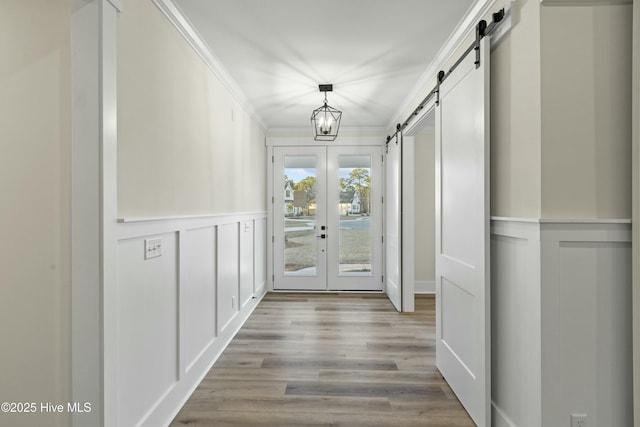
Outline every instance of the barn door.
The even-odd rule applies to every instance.
[[[489,225],[489,37],[481,39],[479,67],[475,63],[475,51],[471,52],[440,86],[439,105],[436,110],[436,337],[436,364],[476,424],[481,427],[491,425],[490,397],[490,364]]]
[[[402,311],[402,194],[402,133],[398,132],[387,145],[387,152],[385,162],[386,166],[385,207],[386,278],[385,283],[385,292],[397,311]]]

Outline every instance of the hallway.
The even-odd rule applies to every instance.
[[[472,422],[435,367],[435,302],[432,296],[417,296],[415,313],[397,314],[386,296],[375,294],[300,294],[268,293],[173,421],[172,426],[392,426],[473,426]]]

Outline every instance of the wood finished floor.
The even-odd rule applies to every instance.
[[[473,426],[473,423],[435,367],[435,303],[433,297],[417,297],[415,313],[397,314],[386,297],[374,294],[294,294],[269,293],[262,301],[175,418],[170,426],[371,426]]]

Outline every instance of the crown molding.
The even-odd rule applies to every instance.
[[[385,127],[340,127],[339,132],[339,137],[366,136],[371,136],[383,138],[387,131]],[[269,128],[266,132],[266,137],[307,137],[312,138],[312,131],[311,127],[290,127],[286,128]]]
[[[415,106],[411,104],[416,103],[416,97],[423,93],[425,94],[432,89],[438,71],[442,70],[452,57],[458,50],[469,35],[475,32],[475,28],[478,22],[489,13],[497,0],[476,0],[461,20],[440,49],[434,59],[423,73],[398,109],[387,127],[389,129],[395,129],[396,123],[402,123],[406,119],[402,116]]]
[[[178,6],[171,0],[153,0],[153,2],[163,14],[201,58],[213,73],[221,82],[224,86],[240,104],[243,108],[258,124],[265,133],[267,128],[262,118],[255,110],[240,87],[231,76],[222,63],[215,55]]]

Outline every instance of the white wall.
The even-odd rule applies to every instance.
[[[552,218],[631,218],[631,92],[629,88],[631,80],[632,5],[610,5],[541,7],[542,130],[542,216]],[[567,28],[580,30],[567,32]]]
[[[240,212],[259,212],[266,210],[266,150],[263,131],[208,67],[202,59],[150,0],[128,2],[118,21],[118,208],[120,217],[137,217]]]
[[[0,233],[0,336],[3,344],[0,353],[0,380],[3,402],[68,402],[70,398],[70,185],[71,33],[71,2],[67,0],[2,1],[0,17],[0,146]],[[40,413],[39,408],[36,414],[0,414],[0,424],[13,426],[68,425],[68,416]]]
[[[491,141],[491,215],[510,217],[539,217],[541,213],[541,152],[540,148],[541,126],[540,25],[540,3],[532,0],[520,0],[515,3],[514,18],[515,26],[491,52],[491,79],[490,83],[491,109],[490,137]]]
[[[415,270],[416,292],[435,292],[435,156],[435,128],[427,128],[415,136]]]

